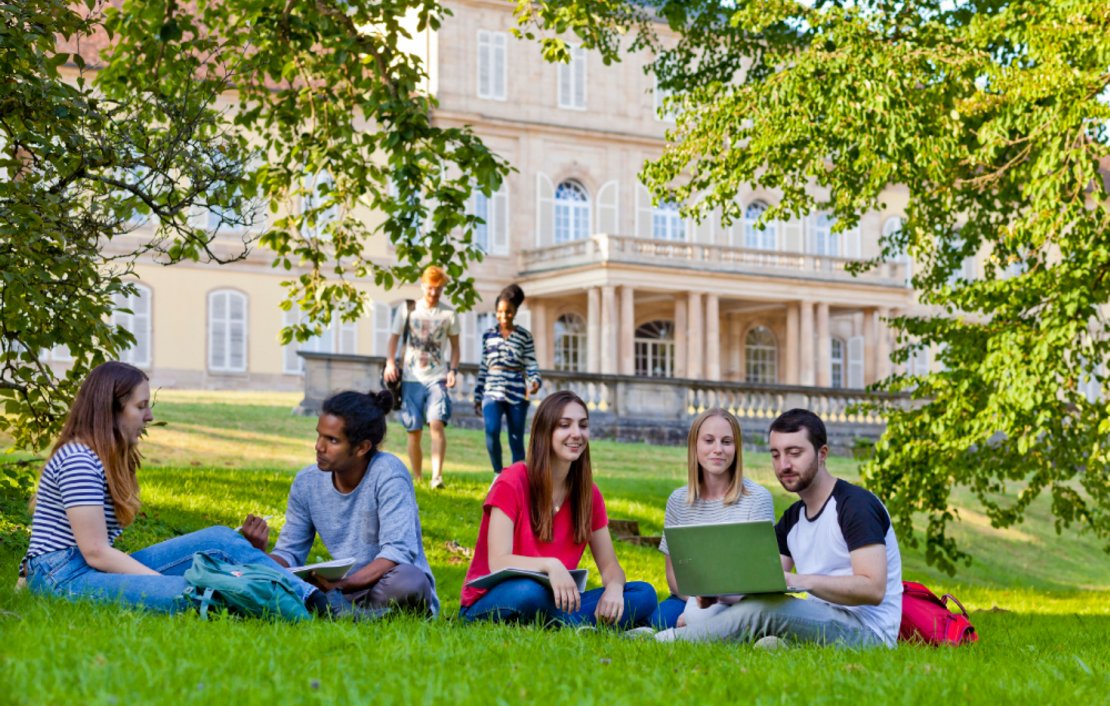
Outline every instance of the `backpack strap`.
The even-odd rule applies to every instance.
[[[215,590],[210,587],[205,589],[200,601],[199,614],[202,620],[207,620],[207,613],[212,601]]]
[[[951,600],[959,608],[962,613],[964,617],[970,620],[970,616],[960,601],[956,599],[954,595],[950,594],[944,594],[942,601],[947,608],[948,606],[948,601]]]

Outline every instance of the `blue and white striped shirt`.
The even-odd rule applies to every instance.
[[[482,345],[482,356],[474,394],[476,402],[480,403],[485,399],[517,404],[526,400],[526,385],[541,382],[532,333],[518,325],[508,337],[502,337],[499,326],[495,325],[483,334]]]
[[[109,542],[113,543],[123,530],[117,519],[104,468],[100,460],[92,450],[83,444],[72,442],[64,445],[50,458],[42,473],[38,487],[32,523],[30,545],[25,558],[29,559],[46,553],[78,546],[65,510],[73,507],[103,505]]]

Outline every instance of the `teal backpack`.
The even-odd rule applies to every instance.
[[[207,619],[208,610],[213,607],[243,616],[299,621],[310,619],[311,615],[296,591],[293,576],[278,569],[260,564],[235,564],[223,561],[206,552],[196,552],[192,565],[183,576],[189,584],[183,592],[197,607],[202,618]]]

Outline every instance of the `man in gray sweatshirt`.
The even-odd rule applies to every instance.
[[[401,460],[379,448],[385,434],[385,418],[393,402],[388,392],[366,394],[349,391],[338,393],[324,401],[317,426],[316,463],[300,471],[294,479],[288,499],[286,521],[271,556],[284,567],[304,565],[317,533],[332,557],[354,557],[355,565],[345,578],[332,582],[311,573],[308,580],[328,592],[329,603],[346,602],[373,608],[395,606],[436,615],[439,609],[434,577],[423,550],[420,520],[411,476]],[[241,532],[258,548],[265,550],[271,532],[263,518],[248,514]]]

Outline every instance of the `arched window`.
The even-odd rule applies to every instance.
[[[687,239],[686,222],[680,215],[678,205],[673,203],[664,203],[654,208],[652,216],[652,238],[658,240],[668,240],[683,241]]]
[[[208,367],[211,372],[245,372],[247,368],[247,346],[248,316],[247,297],[242,293],[231,290],[218,290],[209,293],[208,322]]]
[[[745,359],[746,381],[757,383],[776,383],[778,378],[777,373],[778,354],[776,340],[773,334],[767,327],[757,326],[749,330],[745,338]]]
[[[657,320],[645,324],[637,328],[634,335],[635,353],[635,368],[637,376],[658,377],[673,377],[674,361],[674,322]]]
[[[561,243],[585,238],[589,236],[590,226],[590,206],[589,197],[585,189],[577,182],[568,180],[559,184],[555,191],[554,200],[554,217],[555,243]]]
[[[143,368],[151,366],[151,290],[145,286],[136,284],[136,294],[126,295],[120,293],[114,294],[114,304],[117,310],[112,313],[111,323],[115,326],[124,328],[134,336],[136,342],[129,348],[119,352],[119,360]]]
[[[813,236],[813,254],[832,257],[840,257],[842,254],[840,233],[834,233],[832,229],[836,221],[835,217],[823,212],[817,214]]]
[[[833,337],[830,342],[830,383],[833,388],[841,388],[845,387],[845,378],[846,370],[845,361],[846,345],[842,339]]]
[[[572,312],[561,316],[556,320],[554,328],[554,369],[559,371],[578,372],[584,369],[586,345],[586,325],[582,317]]]
[[[767,222],[765,229],[760,230],[755,226],[759,217],[767,210],[768,206],[764,201],[754,201],[745,209],[744,218],[744,247],[750,249],[773,250],[777,249],[777,222]]]

